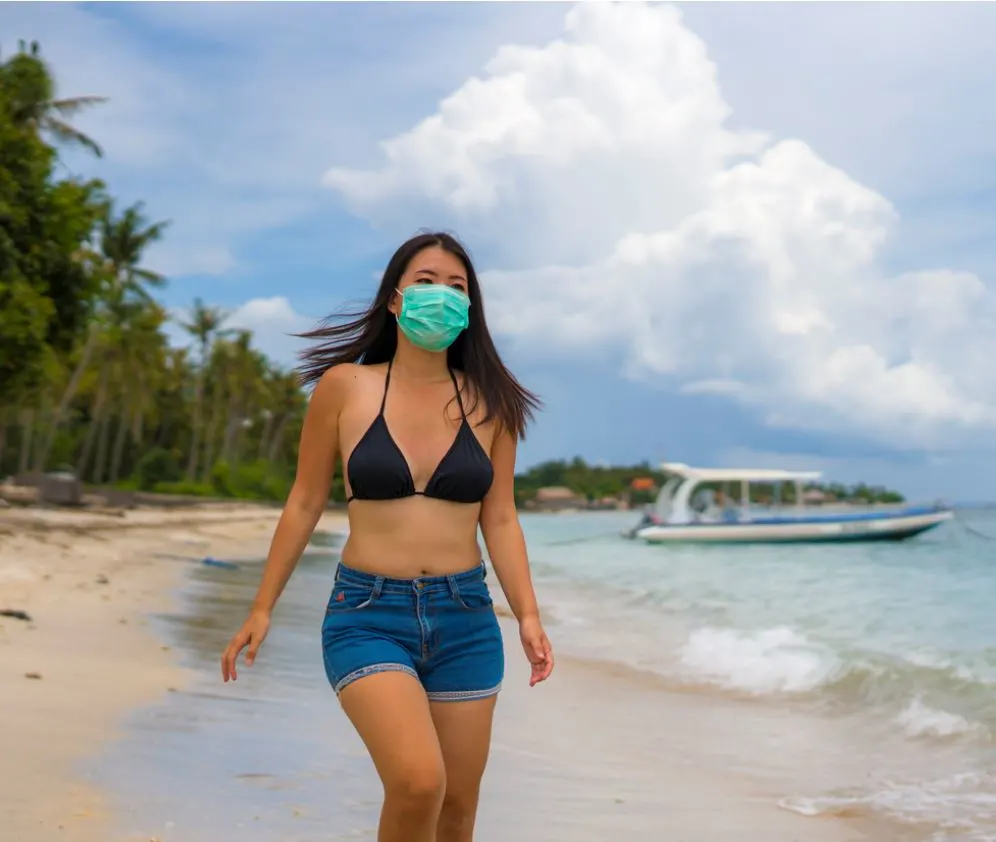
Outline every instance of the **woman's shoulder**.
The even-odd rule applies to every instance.
[[[318,382],[318,387],[328,389],[340,389],[348,386],[352,383],[368,377],[378,378],[383,380],[386,369],[386,364],[373,364],[341,363],[327,369],[322,375]]]
[[[320,378],[313,393],[313,400],[318,400],[332,407],[342,408],[359,389],[365,389],[371,381],[379,380],[383,382],[385,365],[364,365],[352,363],[342,363],[329,368]]]

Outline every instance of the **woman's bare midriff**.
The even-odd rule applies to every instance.
[[[416,496],[396,501],[354,500],[348,506],[349,536],[342,550],[342,560],[345,565],[372,574],[395,578],[409,578],[455,574],[471,569],[481,562],[481,551],[477,538],[481,504],[462,504]]]

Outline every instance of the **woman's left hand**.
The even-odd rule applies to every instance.
[[[530,688],[549,677],[554,667],[553,649],[538,617],[527,617],[519,622],[520,639],[525,653],[531,665]]]

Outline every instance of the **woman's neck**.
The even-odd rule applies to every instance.
[[[392,372],[398,373],[405,379],[414,381],[431,382],[444,379],[449,379],[449,372],[446,352],[429,352],[415,347],[410,342],[404,341],[400,336],[392,365]]]

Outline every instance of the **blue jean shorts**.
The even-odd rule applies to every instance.
[[[372,674],[387,671],[400,671],[419,679],[430,701],[463,701],[487,698],[499,692],[504,672],[504,653],[502,636],[485,579],[484,562],[471,570],[458,574],[407,579],[391,578],[367,573],[339,564],[322,627],[324,663],[327,677],[337,695],[352,682]]]

